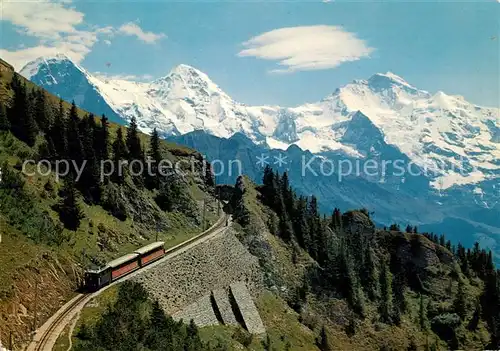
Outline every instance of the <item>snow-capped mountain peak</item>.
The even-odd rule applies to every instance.
[[[231,100],[206,74],[193,67],[183,64],[182,64],[175,67],[167,76],[154,80],[150,85],[150,93],[158,98],[167,100],[178,99],[195,99],[198,97],[202,97],[207,98],[213,96],[223,96],[226,100]]]
[[[389,71],[384,74],[382,73],[377,73],[368,79],[368,84],[373,87],[377,87],[379,86],[384,87],[388,87],[396,85],[397,86],[404,86],[413,89],[417,89],[411,85],[407,82],[401,77]]]
[[[377,139],[378,145],[386,144],[394,146],[420,167],[428,167],[429,161],[442,166],[434,178],[443,188],[454,184],[474,183],[498,175],[500,171],[499,158],[500,122],[498,109],[482,107],[468,103],[463,97],[447,95],[443,92],[431,93],[418,89],[393,72],[378,73],[365,80],[358,80],[337,89],[321,101],[291,108],[275,106],[249,106],[236,102],[204,73],[193,67],[184,64],[176,66],[165,76],[148,83],[100,78],[87,72],[62,54],[49,58],[40,58],[28,64],[20,73],[39,85],[69,101],[74,100],[80,107],[98,114],[104,113],[112,118],[128,121],[135,116],[143,132],[151,132],[154,127],[165,136],[183,134],[196,130],[202,130],[213,135],[226,138],[240,132],[256,143],[267,143],[270,147],[285,149],[294,144],[312,152],[339,151],[353,157],[364,157],[370,137]],[[356,127],[371,129],[361,134],[366,142],[356,142]]]
[[[214,84],[206,74],[199,70],[189,65],[184,64],[180,64],[176,66],[175,66],[165,78],[173,76],[179,76],[189,80],[202,80]],[[161,77],[160,80],[162,79]]]
[[[29,79],[39,73],[39,70],[45,67],[47,69],[51,67],[55,67],[63,65],[67,67],[73,67],[83,72],[85,70],[75,63],[66,55],[62,53],[59,53],[52,56],[48,56],[40,57],[35,60],[30,62],[24,66],[20,72],[23,76]]]

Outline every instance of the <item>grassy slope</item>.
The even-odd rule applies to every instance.
[[[165,213],[158,208],[153,199],[154,193],[136,188],[131,182],[127,182],[132,192],[150,207],[144,211],[153,211],[161,217],[162,222],[168,224],[168,229],[158,233],[156,227],[147,223],[134,222],[130,217],[125,221],[121,221],[112,216],[100,206],[90,206],[80,200],[80,204],[85,216],[76,232],[65,231],[70,240],[57,247],[34,243],[17,230],[9,225],[0,208],[0,231],[2,235],[0,246],[0,319],[3,323],[0,327],[0,340],[8,340],[8,331],[13,331],[15,340],[24,339],[34,323],[34,307],[32,302],[35,294],[34,280],[41,280],[44,272],[50,273],[44,281],[40,281],[39,311],[37,326],[70,296],[82,271],[82,266],[88,265],[90,257],[96,257],[102,262],[119,256],[156,240],[165,240],[168,247],[173,246],[200,232],[202,226],[180,213]],[[24,190],[30,195],[35,206],[42,211],[47,211],[57,224],[58,216],[51,206],[61,201],[56,193],[62,184],[56,183],[54,173],[46,177],[38,175],[31,177],[22,176],[26,182]],[[6,160],[13,166],[30,158],[35,151],[9,134],[0,133],[0,163]],[[188,179],[191,195],[200,205],[204,198],[208,201],[207,212],[207,221],[214,222],[216,218],[215,200],[194,180],[194,174],[189,174]],[[197,155],[196,151],[164,141],[162,145],[165,156],[173,161]],[[0,76],[0,100],[8,105],[12,94],[8,85],[12,77],[12,73],[3,71]],[[47,94],[49,100],[55,107],[60,102],[57,97]],[[44,187],[49,178],[54,187],[54,191],[47,191]],[[111,124],[111,137],[113,138],[119,126]],[[144,147],[148,146],[148,135],[141,135]],[[35,87],[30,81],[25,82],[29,88]],[[106,242],[107,246],[99,246],[97,242]],[[87,112],[79,110],[79,115],[84,116]],[[71,104],[64,103],[67,110]]]

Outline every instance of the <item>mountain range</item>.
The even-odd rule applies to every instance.
[[[475,105],[458,96],[451,96],[441,92],[434,94],[417,89],[393,73],[375,74],[367,80],[357,80],[337,90],[320,101],[291,108],[276,106],[249,106],[235,101],[202,72],[188,65],[178,65],[166,76],[147,83],[132,82],[120,79],[108,79],[91,74],[64,55],[48,58],[40,58],[27,64],[20,73],[37,84],[91,112],[106,114],[114,119],[128,120],[135,116],[142,130],[150,133],[154,127],[165,136],[180,135],[197,130],[219,137],[227,138],[240,132],[256,143],[279,149],[285,149],[292,144],[316,154],[335,151],[362,159],[369,151],[366,140],[358,141],[355,123],[364,123],[355,117],[359,110],[366,118],[374,135],[397,148],[419,167],[428,167],[435,177],[435,187],[447,188],[455,184],[471,184],[500,174],[500,144],[499,110]]]
[[[113,121],[127,123],[135,116],[141,130],[149,134],[156,127],[162,136],[197,149],[212,160],[219,159],[224,164],[236,159],[241,161],[244,172],[257,181],[261,176],[262,169],[255,163],[265,154],[272,166],[289,170],[292,185],[305,195],[317,194],[325,209],[337,204],[342,208],[363,207],[375,211],[375,219],[381,224],[396,222],[417,224],[428,230],[445,231],[448,237],[468,243],[478,240],[495,250],[500,258],[500,183],[500,117],[498,108],[488,108],[469,103],[462,97],[420,90],[391,72],[375,74],[366,80],[358,80],[337,89],[320,101],[295,107],[265,106],[249,106],[235,101],[201,71],[186,65],[178,65],[165,76],[148,83],[108,78],[92,74],[63,55],[42,57],[27,64],[20,73],[34,83],[90,112],[107,115]],[[325,173],[325,166],[339,165],[342,161],[365,164],[370,161],[376,164],[377,172],[370,174],[365,170],[347,173],[343,179],[339,179],[340,168]],[[233,182],[236,175],[225,173],[219,175],[219,181]],[[402,174],[396,174],[395,160],[400,160],[406,171]],[[303,174],[304,160],[312,160],[310,173]],[[274,161],[281,157],[286,163],[277,165]],[[389,160],[389,165],[381,167],[381,162]]]

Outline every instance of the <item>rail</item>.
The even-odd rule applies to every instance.
[[[52,349],[53,343],[50,345],[51,340],[55,341],[68,322],[66,319],[73,311],[78,308],[84,303],[86,304],[89,300],[98,295],[106,289],[103,289],[91,294],[79,294],[63,307],[54,315],[56,317],[51,321],[50,319],[39,329],[44,331],[38,341],[34,340],[28,348],[28,350],[41,351],[47,351]],[[211,227],[199,234],[165,251],[165,256],[161,259],[151,265],[154,266],[163,261],[169,258],[169,256],[177,251],[190,245],[211,234],[217,230],[223,227],[224,222],[229,219],[229,215],[224,214]],[[132,274],[134,276],[146,270],[151,267],[147,265],[144,269],[140,269]],[[131,276],[125,276],[115,281],[112,285],[123,280],[129,279]]]
[[[34,351],[44,351],[52,349],[50,348],[46,348],[47,343],[49,342],[54,330],[58,327],[71,312],[79,305],[82,300],[84,300],[87,295],[85,294],[79,294],[68,306],[64,307],[63,306],[64,310],[51,322],[46,330],[45,330],[37,344],[36,343]]]

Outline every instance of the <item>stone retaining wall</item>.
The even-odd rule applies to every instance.
[[[265,328],[262,321],[259,313],[249,292],[245,283],[241,282],[235,282],[237,283],[231,284],[230,291],[231,296],[233,297],[238,307],[240,313],[243,319],[244,327],[252,334],[260,334],[265,333]]]
[[[220,314],[220,316],[224,325],[235,325],[233,326],[239,325],[230,302],[227,290],[223,289],[218,289],[211,292],[216,306]]]
[[[154,299],[158,299],[159,303],[167,313],[173,315],[178,314],[188,306],[197,302],[202,296],[210,296],[212,291],[226,288],[235,282],[241,281],[246,283],[254,296],[261,287],[261,274],[257,258],[250,254],[235,236],[231,228],[230,228],[204,242],[137,276],[132,279],[141,282]],[[205,302],[200,302],[202,307]]]

